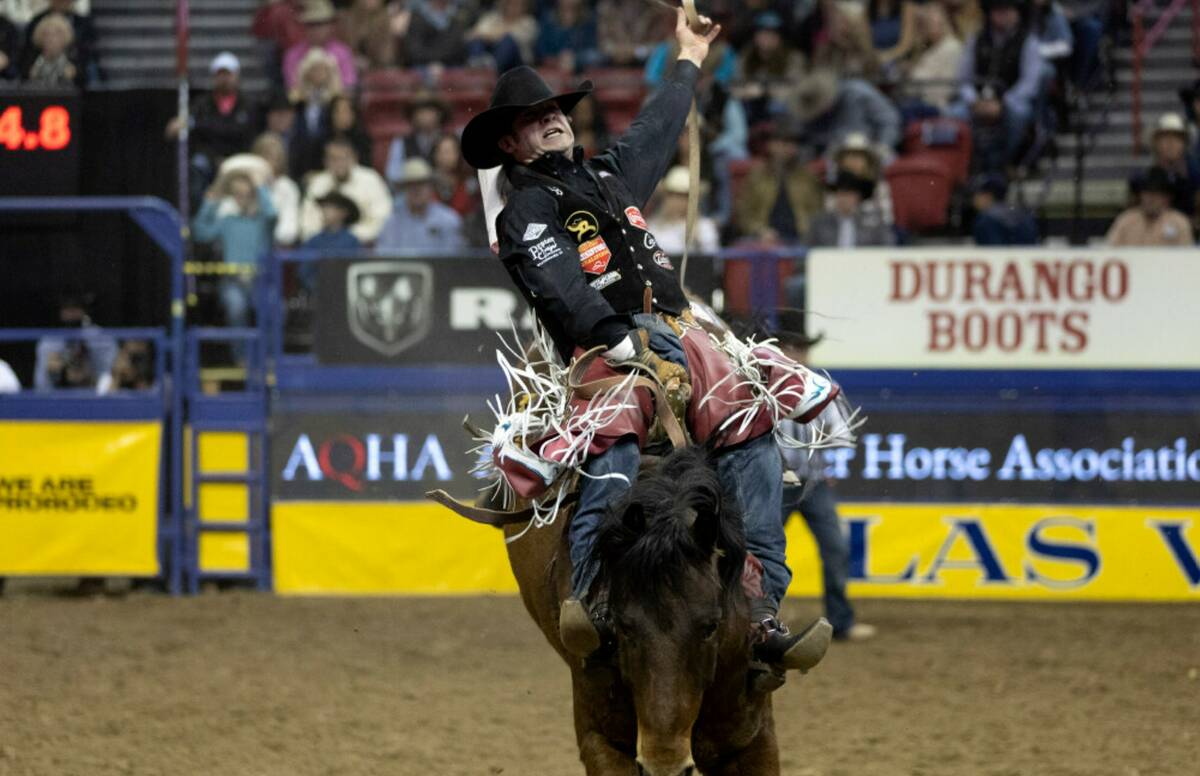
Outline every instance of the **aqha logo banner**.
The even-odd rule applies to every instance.
[[[473,445],[462,429],[460,414],[434,411],[425,413],[365,414],[283,414],[276,417],[272,437],[273,496],[284,499],[383,500],[421,500],[429,489],[445,488],[457,494],[470,493],[479,486],[467,474],[475,459],[467,453]]]
[[[808,291],[809,329],[827,334],[820,355],[823,367],[902,368],[910,366],[968,368],[1195,368],[1200,366],[1200,350],[1190,341],[1200,317],[1189,302],[1200,290],[1200,264],[1191,250],[1009,250],[977,249],[907,250],[881,249],[854,251],[814,251],[808,256]]]

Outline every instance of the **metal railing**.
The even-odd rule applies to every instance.
[[[1143,73],[1147,57],[1181,13],[1190,4],[1192,19],[1191,25],[1193,62],[1200,62],[1200,0],[1175,0],[1161,12],[1150,29],[1145,29],[1148,12],[1156,6],[1154,0],[1142,0],[1131,7],[1133,69],[1131,89],[1131,114],[1134,152],[1138,155],[1145,153],[1146,145],[1143,130]]]

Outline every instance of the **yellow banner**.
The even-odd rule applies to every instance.
[[[1096,600],[1200,600],[1200,508],[1105,507],[1049,505],[877,504],[843,504],[839,510],[851,542],[851,597],[880,597]],[[278,502],[273,510],[275,588],[278,592],[304,594],[457,594],[508,593],[516,591],[499,531],[467,521],[438,506],[421,503]],[[789,594],[797,596],[820,595],[821,571],[814,542],[798,514],[788,523],[789,561],[795,575]]]
[[[156,548],[159,507],[161,424],[157,422],[31,422],[1,421],[0,426],[0,575],[157,575],[159,568]]]

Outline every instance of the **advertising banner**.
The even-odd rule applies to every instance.
[[[158,573],[157,538],[162,424],[155,422],[28,422],[0,421],[0,575],[73,575],[77,574],[154,575]]]
[[[1200,311],[1193,302],[1200,294],[1200,264],[1193,250],[1151,249],[989,249],[962,247],[842,250],[813,250],[807,260],[808,331],[826,333],[821,349],[822,364],[829,368],[907,368],[1200,369],[1200,352],[1193,333],[1200,329]]]
[[[499,333],[510,339],[514,321],[522,332],[532,327],[528,307],[500,261],[491,257],[461,258],[443,257],[428,259],[325,260],[320,262],[315,347],[316,356],[321,363],[391,364],[449,363],[494,365]],[[692,257],[688,270],[689,288],[708,301],[715,286],[711,259]]]
[[[909,597],[913,598],[1200,601],[1200,509],[1042,505],[854,503],[841,504],[840,513],[850,541],[850,594],[854,597]],[[516,591],[501,532],[466,520],[439,506],[421,502],[390,503],[279,502],[273,508],[274,589],[285,594],[449,594],[511,593]],[[790,596],[813,596],[821,594],[821,567],[811,535],[797,515],[787,523],[788,562],[794,573]],[[557,525],[532,530],[557,530]]]
[[[283,414],[273,417],[271,441],[272,493],[275,499],[369,501],[421,500],[427,490],[438,488],[469,498],[483,484],[468,473],[477,460],[466,453],[474,445],[462,426],[462,413],[400,411],[386,414]]]
[[[905,413],[870,408],[856,448],[823,451],[825,475],[836,480],[843,498],[859,500],[934,501],[984,501],[1169,504],[1200,505],[1200,415],[1132,412],[947,412]]]

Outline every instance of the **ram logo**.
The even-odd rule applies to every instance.
[[[429,332],[432,324],[433,282],[432,268],[426,263],[394,261],[356,263],[347,269],[347,311],[350,330],[359,342],[386,357],[393,357],[421,341]]]

